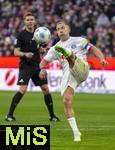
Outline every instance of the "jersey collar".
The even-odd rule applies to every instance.
[[[63,41],[59,41],[64,44],[65,43],[66,43],[71,40],[72,37],[70,36],[67,40],[62,42]]]

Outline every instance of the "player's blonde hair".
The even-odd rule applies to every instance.
[[[62,24],[62,23],[70,27],[70,25],[67,21],[63,20],[59,20],[56,24],[57,27],[58,24]]]

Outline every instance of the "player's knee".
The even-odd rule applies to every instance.
[[[41,88],[43,93],[45,94],[49,94],[49,88],[46,86],[42,87]]]
[[[19,91],[23,94],[25,94],[27,90],[27,87],[22,87],[24,86],[20,87]]]
[[[63,100],[64,105],[71,105],[72,101],[71,96],[69,95],[64,95]]]

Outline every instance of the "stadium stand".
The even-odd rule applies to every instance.
[[[24,0],[26,1],[20,0],[0,0],[0,56],[11,56],[13,55],[14,45],[16,38],[16,36],[23,26],[22,20],[22,16],[28,11],[32,11],[35,15],[37,19],[37,23],[41,26],[46,26],[51,30],[52,34],[52,41],[48,44],[50,44],[50,46],[55,43],[58,39],[58,38],[55,31],[55,22],[61,18],[62,18],[67,21],[71,26],[72,30],[71,31],[72,36],[85,36],[94,44],[98,47],[104,52],[106,56],[113,57],[115,57],[115,32],[114,34],[115,28],[115,2],[112,0],[74,0],[70,1],[66,0],[57,0],[59,1],[53,0]]]

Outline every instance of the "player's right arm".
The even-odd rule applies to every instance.
[[[42,79],[46,78],[46,72],[45,67],[48,63],[52,62],[52,61],[57,59],[57,53],[53,50],[53,46],[48,52],[40,63],[40,70],[39,77]]]
[[[40,64],[40,70],[39,77],[42,79],[46,78],[46,71],[45,67],[48,63],[48,61],[44,59],[43,59]]]

